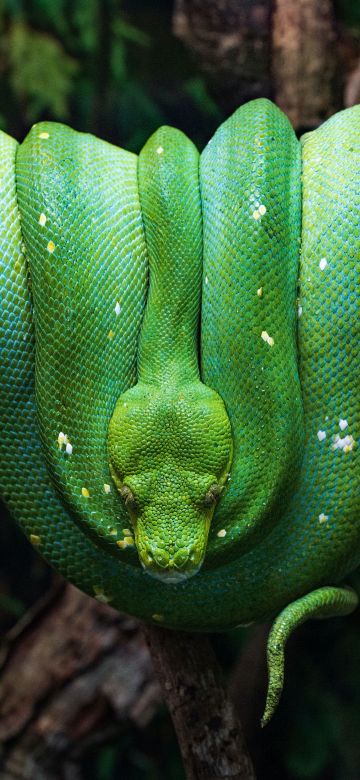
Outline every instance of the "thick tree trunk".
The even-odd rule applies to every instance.
[[[334,11],[332,0],[275,0],[272,24],[272,65],[274,96],[275,102],[282,108],[296,128],[314,128],[342,106],[342,91],[338,73]]]
[[[145,629],[155,669],[163,690],[163,694],[173,720],[188,780],[253,780],[255,776],[251,761],[246,749],[240,723],[235,713],[223,683],[220,668],[208,638],[204,635],[174,632],[148,625]]]

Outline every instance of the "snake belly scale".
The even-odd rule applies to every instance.
[[[34,126],[22,145],[0,133],[0,191],[1,387],[0,488],[3,499],[38,551],[78,587],[117,608],[171,628],[210,632],[277,616],[268,642],[270,685],[264,723],[273,714],[282,686],[284,645],[290,632],[308,617],[346,614],[358,604],[355,592],[337,584],[360,563],[359,471],[360,397],[359,309],[360,106],[339,113],[298,142],[286,117],[268,100],[257,100],[241,107],[222,125],[201,154],[180,131],[163,127],[149,139],[139,157],[58,123],[43,122]]]

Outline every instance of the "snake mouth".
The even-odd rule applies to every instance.
[[[185,547],[170,555],[164,548],[146,546],[145,550],[138,547],[140,563],[147,574],[165,584],[178,584],[196,575],[201,567],[203,561],[203,557],[199,558],[192,547],[189,548]]]
[[[146,565],[141,559],[141,564],[145,572],[151,577],[160,581],[165,584],[169,584],[169,585],[182,583],[196,575],[199,571],[201,567],[201,564],[188,569],[185,571],[181,571],[175,568],[167,568],[162,569],[155,566]]]

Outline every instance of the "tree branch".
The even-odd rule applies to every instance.
[[[342,88],[337,81],[338,76],[335,23],[333,4],[332,0],[275,0],[272,28],[272,68],[275,101],[287,115],[295,128],[310,129],[315,127],[341,107]]]
[[[240,723],[236,716],[224,686],[220,668],[208,638],[204,635],[175,632],[153,626],[144,626],[154,666],[163,691],[163,695],[173,720],[188,780],[253,780],[255,776],[251,761],[246,749]]]
[[[88,597],[73,587],[62,582],[15,627],[1,647],[0,666],[1,673],[0,692],[0,775],[5,780],[36,778],[43,780],[58,780],[69,775],[79,777],[79,760],[90,746],[115,736],[129,723],[142,729],[150,722],[161,700],[159,687],[153,676],[152,665],[143,635],[136,620],[120,614]]]

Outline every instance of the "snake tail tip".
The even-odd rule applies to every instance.
[[[283,682],[284,678],[283,671],[283,665],[277,680],[275,680],[271,670],[269,674],[269,682],[265,706],[261,721],[261,729],[268,725],[270,721],[273,717],[277,709],[283,689]]]
[[[261,729],[262,729],[267,726],[272,716],[272,714],[267,714],[265,709],[265,711],[262,717],[261,716],[260,725]]]
[[[270,721],[275,713],[280,699],[283,687],[283,674],[281,681],[279,679],[275,685],[270,673],[270,677],[267,695],[264,712],[262,716],[260,724],[263,729]]]

